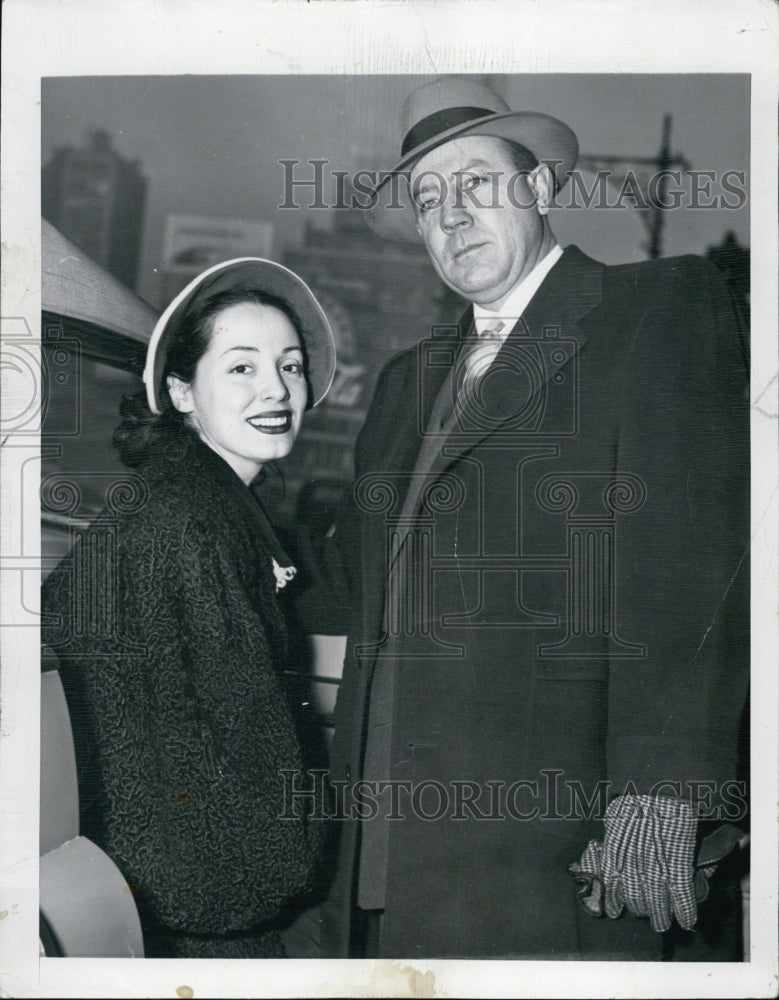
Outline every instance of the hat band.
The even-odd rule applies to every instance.
[[[495,110],[476,107],[452,107],[436,112],[420,120],[407,134],[403,142],[401,155],[405,156],[408,152],[439,134],[464,123],[487,116],[496,114]]]

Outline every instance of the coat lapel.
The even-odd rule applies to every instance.
[[[387,424],[388,445],[382,456],[382,469],[393,474],[411,473],[415,466],[436,399],[450,374],[451,366],[446,363],[447,357],[442,361],[436,358],[435,344],[425,340],[410,359],[395,401],[394,419]],[[446,353],[454,357],[451,341],[447,341]],[[405,485],[401,490],[401,503],[407,491]]]
[[[477,412],[462,409],[453,397],[459,359],[452,355],[452,365],[430,366],[418,351],[415,364],[409,367],[408,397],[413,393],[412,382],[419,386],[418,405],[402,415],[402,423],[394,425],[396,433],[387,468],[409,474],[399,493],[404,515],[417,513],[426,486],[497,431],[521,434],[541,433],[547,389],[557,377],[575,379],[578,356],[588,339],[578,323],[601,302],[604,267],[573,246],[566,249],[510,333],[490,369],[489,384]],[[460,348],[466,339],[462,331],[471,331],[473,315],[470,307],[460,322]],[[440,430],[430,424],[438,412],[446,414]]]
[[[552,392],[556,379],[575,379],[579,353],[588,340],[579,322],[601,302],[604,266],[586,256],[575,246],[567,248],[511,331],[490,369],[483,395],[475,408],[471,410],[456,406],[441,436],[441,447],[425,471],[431,478],[439,475],[449,466],[498,431],[521,434],[542,433],[547,393]]]
[[[381,462],[378,467],[368,466],[368,476],[390,478],[396,497],[393,507],[387,514],[388,518],[398,519],[405,505],[412,503],[415,509],[420,498],[414,474],[426,441],[425,431],[442,387],[451,376],[451,371],[464,328],[462,324],[455,335],[443,336],[438,344],[434,337],[421,342],[414,351],[408,352],[403,367],[391,389],[386,390],[390,403],[377,425],[381,435],[371,452]],[[369,573],[369,582],[364,591],[362,630],[365,636],[374,635],[374,623],[380,628],[384,603],[388,566],[392,561],[392,555],[387,549],[387,523],[384,518],[362,518],[363,549],[378,554],[363,571]],[[466,315],[470,319],[470,309]]]

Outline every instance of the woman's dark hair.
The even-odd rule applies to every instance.
[[[222,292],[201,300],[186,310],[171,338],[163,372],[163,382],[159,396],[160,414],[153,414],[148,405],[145,390],[123,398],[120,407],[121,422],[114,432],[112,442],[122,462],[130,468],[138,467],[145,461],[151,448],[158,445],[172,445],[184,435],[194,433],[185,415],[175,408],[167,390],[167,376],[174,376],[186,383],[192,383],[199,362],[208,348],[216,316],[225,309],[247,302],[275,308],[285,315],[298,333],[304,357],[304,368],[307,362],[301,321],[293,308],[284,300],[258,289],[239,289]]]

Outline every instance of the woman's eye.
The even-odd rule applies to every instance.
[[[250,373],[253,367],[245,363],[241,363],[237,365],[230,369],[230,373],[235,373],[241,375]]]
[[[282,366],[282,371],[292,374],[299,375],[303,374],[303,367],[301,363],[296,361],[286,361]]]

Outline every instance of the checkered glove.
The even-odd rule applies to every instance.
[[[683,929],[692,930],[697,918],[695,883],[694,854],[697,819],[688,803],[669,798],[644,795],[624,795],[612,800],[604,815],[604,841],[590,841],[579,862],[568,867],[572,875],[589,885],[589,893],[581,897],[585,908],[596,916],[604,913],[611,918],[618,918],[625,908],[633,915],[649,918],[653,930],[660,932],[669,930],[674,916]]]

